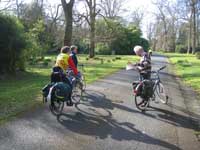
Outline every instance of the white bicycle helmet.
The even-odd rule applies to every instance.
[[[143,52],[144,54],[144,50],[142,46],[141,46],[138,45],[134,47],[134,51],[136,55],[141,56],[142,54]]]

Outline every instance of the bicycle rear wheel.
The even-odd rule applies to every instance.
[[[168,94],[167,96],[166,91],[164,86],[161,82],[157,84],[156,88],[156,92],[159,99],[162,103],[167,104],[168,100]]]
[[[63,113],[62,112],[64,107],[64,100],[54,99],[52,100],[51,101],[50,108],[51,112],[55,115],[59,115]]]
[[[135,104],[138,109],[142,111],[145,111],[149,104],[149,99],[142,98],[139,96],[135,96]]]

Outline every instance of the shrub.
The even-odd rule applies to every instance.
[[[104,59],[101,59],[101,64],[103,64],[104,63]]]
[[[114,59],[118,60],[121,60],[121,57],[117,57]]]
[[[51,62],[52,61],[51,58],[45,58],[44,60],[48,62]]]
[[[200,52],[196,52],[196,58],[199,59],[200,59]]]
[[[192,64],[187,60],[178,60],[177,63],[181,65],[183,67],[190,67]]]
[[[48,61],[46,60],[43,61],[43,66],[47,67],[48,65]]]
[[[200,47],[196,47],[195,49],[195,53],[200,52]]]
[[[92,59],[96,60],[100,60],[100,58],[99,57],[95,57]]]
[[[176,45],[176,49],[175,52],[180,53],[187,53],[187,48],[183,45]]]
[[[23,51],[26,46],[26,40],[23,26],[17,18],[0,14],[0,44],[0,54],[1,52],[0,59],[0,73],[7,73],[5,72],[15,73],[16,69],[24,70],[24,60],[23,56],[24,51]],[[18,68],[21,67],[23,68]]]
[[[97,54],[104,55],[111,55],[112,52],[108,45],[103,43],[97,43],[96,48]]]

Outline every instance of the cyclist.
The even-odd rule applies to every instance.
[[[77,56],[78,51],[78,47],[74,45],[73,44],[70,48],[71,52],[70,56],[72,59],[74,63],[76,68],[78,67],[78,60],[76,54]],[[74,75],[73,72],[71,73],[70,67],[68,71],[70,73],[72,78],[73,78]],[[78,74],[76,77],[77,78],[81,78],[81,74],[79,71]],[[75,81],[72,83],[74,88],[75,85]]]
[[[63,81],[64,82],[68,83],[71,87],[72,90],[72,80],[71,83],[67,77],[66,77],[65,73],[69,67],[70,68],[71,68],[73,72],[73,73],[76,77],[78,75],[78,71],[71,57],[70,56],[71,50],[70,52],[70,47],[68,46],[64,46],[63,48],[62,46],[60,53],[57,57],[55,67],[53,69],[53,73],[58,72],[59,72],[62,77],[61,77]],[[68,106],[72,106],[73,104],[71,99],[71,95],[70,93],[69,102],[67,104]],[[71,93],[73,92],[71,91],[70,91]]]
[[[135,46],[133,50],[134,50],[135,54],[140,57],[141,57],[140,62],[135,64],[136,65],[138,70],[139,70],[141,79],[150,79],[151,75],[151,61],[148,55],[144,50],[142,46],[136,45],[138,46]]]
[[[77,69],[78,64],[78,60],[76,55],[78,51],[78,50],[77,46],[73,45],[70,47],[71,51],[71,55],[69,56],[71,56],[74,63]]]
[[[152,50],[150,49],[149,48],[148,55],[149,59],[151,59],[152,54]]]

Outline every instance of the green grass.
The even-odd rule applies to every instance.
[[[84,75],[85,73],[87,83],[90,83],[100,78],[104,77],[104,76],[112,73],[120,69],[125,68],[126,65],[128,61],[136,61],[137,59],[136,57],[132,56],[102,56],[100,55],[95,57],[95,59],[92,59],[86,60],[86,56],[84,55],[80,55],[79,58],[81,64],[85,64]],[[103,59],[103,63],[102,65],[102,60],[100,59]]]
[[[198,92],[200,92],[200,60],[197,59],[195,55],[189,54],[191,55],[186,54],[168,53],[164,54],[168,56],[171,63],[175,65],[175,70],[176,74],[182,78],[185,82],[186,83],[191,86]]]
[[[56,56],[47,56],[46,59],[51,59],[51,61],[47,67],[42,66],[40,62],[38,65],[28,67],[27,72],[22,73],[18,74],[15,78],[11,77],[8,79],[0,81],[0,123],[6,121],[6,120],[16,116],[22,112],[28,110],[34,106],[38,106],[42,103],[41,96],[41,89],[44,85],[48,83],[50,79],[51,67],[53,66]],[[87,83],[90,83],[105,76],[125,67],[128,61],[133,61],[133,62],[137,60],[137,58],[133,56],[98,56],[94,59],[90,59],[86,60],[87,55],[81,55],[77,57],[79,58],[79,63],[85,64],[84,71],[86,78]],[[103,58],[103,63],[101,62]]]

